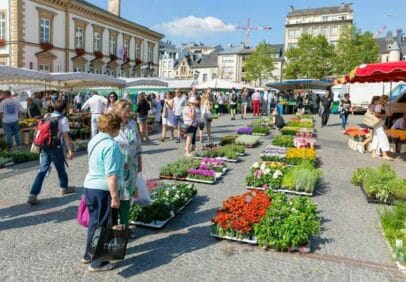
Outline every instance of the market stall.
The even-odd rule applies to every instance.
[[[298,94],[318,90],[324,90],[333,85],[333,82],[329,80],[304,79],[295,79],[293,80],[286,80],[278,82],[273,82],[266,84],[267,87],[271,87],[285,92],[288,91],[302,91],[296,93]],[[293,113],[294,109],[297,103],[295,99],[281,99],[278,106],[278,110],[280,114],[287,113]],[[311,100],[309,105],[304,104],[305,108],[307,107],[311,108]],[[310,97],[313,99],[309,99],[315,101],[315,97]]]
[[[196,85],[197,90],[198,89],[206,89],[208,88],[222,90],[229,90],[233,88],[236,89],[240,90],[244,88],[251,88],[250,86],[226,80],[220,79],[214,79],[209,81]]]

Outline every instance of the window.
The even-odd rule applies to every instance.
[[[215,73],[212,74],[212,79],[216,79],[217,78],[217,74]]]
[[[73,71],[76,72],[82,72],[82,69],[80,68],[74,68]]]
[[[295,43],[288,43],[288,49],[295,48],[297,44]]]
[[[117,43],[116,36],[110,36],[109,49],[110,54],[113,55],[117,55]]]
[[[124,51],[126,55],[126,57],[128,57],[129,51],[129,41],[128,39],[124,39],[124,45],[123,43],[124,47]]]
[[[339,19],[343,21],[346,20],[346,16],[343,16],[339,17]]]
[[[308,34],[309,32],[309,28],[303,28],[303,32],[304,34]]]
[[[167,77],[167,75],[166,71],[163,71],[163,77]]]
[[[168,77],[172,77],[172,71],[169,71],[168,73]]]
[[[332,41],[329,43],[336,47],[337,45],[337,41]]]
[[[58,63],[57,68],[57,72],[62,72],[61,63]]]
[[[295,32],[293,29],[290,29],[288,32],[288,36],[290,39],[294,38]]]
[[[301,34],[301,31],[298,29],[297,28],[294,32],[294,38],[299,38]]]
[[[84,31],[82,27],[76,27],[75,30],[75,48],[82,49],[84,49]]]
[[[51,22],[49,19],[45,18],[41,18],[40,21],[40,42],[43,43],[50,43],[51,41],[51,32],[50,34],[51,28]]]
[[[153,44],[149,44],[148,49],[148,60],[149,62],[153,62],[154,44],[153,46]]]
[[[167,62],[165,60],[163,63],[163,68],[165,68],[166,70],[167,66]]]
[[[312,34],[313,36],[317,36],[319,32],[319,29],[317,28],[312,28]]]
[[[173,66],[173,64],[171,63],[173,63],[171,59],[169,62],[168,60],[168,68],[172,68]]]
[[[44,72],[50,72],[50,65],[48,64],[39,64],[38,69],[39,71]]]
[[[101,35],[99,32],[94,32],[94,51],[96,52],[100,52],[101,50],[101,44],[102,40]]]
[[[321,30],[321,34],[326,37],[328,37],[328,27],[322,27]]]
[[[203,82],[206,82],[207,81],[207,77],[208,75],[207,74],[203,74]]]
[[[337,36],[338,32],[338,30],[337,26],[332,26],[331,29],[331,36]]]
[[[327,16],[323,16],[322,19],[323,22],[329,21],[328,20],[329,17]]]
[[[135,58],[137,59],[141,59],[141,41],[137,40],[136,39],[135,54]]]
[[[0,39],[5,39],[6,37],[6,16],[5,12],[0,12]]]

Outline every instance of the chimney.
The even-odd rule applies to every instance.
[[[294,6],[292,5],[290,5],[290,12],[293,12],[294,10]]]
[[[108,10],[109,12],[114,14],[118,16],[120,16],[120,12],[121,0],[108,0]]]

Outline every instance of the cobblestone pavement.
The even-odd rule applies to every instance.
[[[244,179],[251,164],[258,159],[259,151],[270,142],[270,137],[263,137],[261,147],[248,150],[248,154],[240,163],[228,165],[231,169],[217,185],[198,185],[198,195],[184,211],[160,231],[138,228],[138,238],[129,242],[126,259],[112,272],[100,274],[91,274],[78,262],[84,250],[86,230],[75,222],[77,208],[82,189],[78,189],[75,195],[60,196],[55,170],[46,180],[40,198],[40,206],[32,207],[25,204],[26,196],[37,170],[36,163],[0,170],[0,281],[26,280],[31,281],[75,281],[79,280],[94,281],[108,280],[113,281],[127,279],[142,281],[344,281],[406,281],[406,276],[402,276],[391,259],[391,255],[380,228],[377,210],[383,206],[367,204],[360,190],[350,186],[349,179],[354,168],[359,166],[378,165],[383,161],[371,159],[369,154],[360,154],[349,149],[346,139],[339,131],[338,116],[331,116],[332,125],[326,128],[318,128],[320,146],[318,153],[323,174],[323,182],[314,199],[318,205],[323,222],[321,235],[312,241],[313,254],[301,255],[265,251],[257,247],[214,239],[210,237],[210,219],[222,202],[230,196],[244,192]],[[160,144],[156,135],[151,143],[144,147],[144,158],[145,176],[157,177],[159,166],[183,156],[183,147],[171,141]],[[87,171],[86,154],[77,156],[70,164],[68,171],[72,185],[80,187]],[[245,125],[247,121],[230,121],[228,116],[214,122],[214,134],[218,138],[225,134],[233,134],[238,126]],[[402,176],[406,177],[404,157],[391,163]],[[350,121],[355,123],[362,118],[350,116]]]

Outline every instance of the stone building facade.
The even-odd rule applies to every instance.
[[[70,72],[75,71],[101,73],[116,76],[134,77],[149,76],[158,76],[159,58],[159,43],[163,35],[138,24],[125,19],[120,16],[120,0],[108,0],[110,12],[82,0],[10,0],[8,1],[0,1],[0,63],[18,67],[50,72]]]

